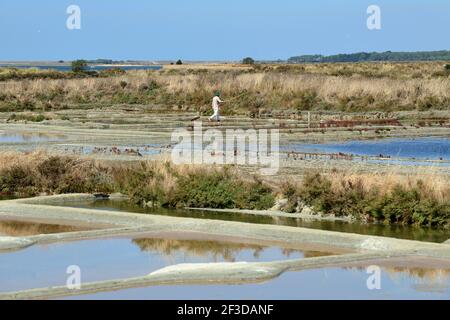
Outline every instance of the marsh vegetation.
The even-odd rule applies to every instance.
[[[183,110],[209,112],[211,94],[218,89],[233,103],[224,111],[229,114],[247,114],[254,111],[268,113],[279,110],[293,111],[314,110],[327,110],[352,112],[359,111],[438,110],[447,110],[450,106],[450,72],[443,62],[387,63],[358,63],[354,64],[336,63],[289,65],[224,65],[214,68],[188,65],[168,67],[159,71],[140,70],[136,71],[126,71],[118,69],[104,70],[91,75],[81,72],[64,72],[45,70],[0,69],[0,111],[45,110],[54,110],[80,107],[87,108],[104,107],[117,104],[146,105],[164,110]]]
[[[284,198],[289,200],[282,210],[293,213],[300,211],[306,205],[311,206],[316,213],[341,217],[352,217],[360,221],[371,222],[395,223],[448,228],[450,221],[450,185],[448,177],[427,172],[418,172],[409,176],[394,174],[359,174],[337,170],[327,174],[311,173],[300,180],[271,183],[258,176],[245,174],[237,167],[194,166],[190,165],[176,166],[168,162],[144,161],[136,161],[132,163],[108,162],[68,157],[49,156],[42,153],[34,153],[25,156],[17,153],[1,154],[0,183],[0,193],[30,196],[42,194],[75,193],[105,193],[120,192],[128,195],[133,202],[143,206],[174,208],[190,207],[203,208],[269,209],[274,206],[276,199]]]

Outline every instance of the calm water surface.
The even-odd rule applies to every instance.
[[[217,220],[236,221],[263,224],[273,224],[317,229],[333,231],[373,235],[415,240],[434,242],[443,242],[450,238],[450,230],[425,228],[397,225],[369,224],[348,223],[337,221],[309,221],[296,218],[272,217],[233,213],[210,212],[206,211],[182,210],[152,209],[146,208],[131,204],[127,201],[97,200],[88,202],[66,204],[67,206],[92,209],[122,211],[149,214],[165,215],[170,216]]]
[[[410,164],[422,165],[426,164],[431,165],[436,165],[436,163],[427,163],[419,160],[450,160],[450,138],[446,137],[441,137],[437,138],[431,137],[423,138],[397,139],[381,139],[365,141],[354,141],[318,144],[300,144],[294,143],[281,147],[284,151],[291,151],[313,153],[343,153],[363,156],[380,157],[389,157],[393,159],[389,161],[383,161],[383,163],[390,162],[393,164],[401,164],[412,165]],[[410,162],[402,160],[397,160],[400,158],[406,158],[419,161]]]
[[[105,292],[89,295],[67,298],[71,299],[177,299],[186,300],[195,299],[210,300],[214,299],[223,300],[231,299],[262,300],[284,299],[288,300],[331,299],[355,299],[359,300],[378,299],[398,299],[402,300],[417,299],[435,299],[446,300],[450,299],[450,270],[415,268],[382,268],[381,277],[381,290],[368,290],[366,284],[368,277],[365,268],[326,268],[284,273],[278,278],[263,283],[255,284],[229,285],[213,285],[159,286],[130,289],[113,292]]]
[[[66,271],[68,266],[75,265],[80,266],[82,273],[82,281],[88,282],[140,276],[146,275],[156,270],[170,265],[183,263],[227,262],[244,261],[251,262],[280,260],[329,255],[334,253],[258,245],[222,241],[182,240],[158,238],[119,238],[111,239],[92,240],[33,246],[20,251],[0,254],[0,292],[4,292],[34,288],[61,285],[65,285],[67,277]]]

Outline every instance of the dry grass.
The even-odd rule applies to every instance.
[[[380,195],[389,194],[398,185],[410,189],[417,186],[418,181],[421,181],[425,193],[442,203],[450,200],[450,176],[441,173],[433,168],[421,168],[406,174],[399,174],[395,166],[390,171],[381,173],[376,172],[370,173],[362,173],[350,170],[333,170],[325,175],[332,183],[334,191],[343,187],[342,181],[354,184],[361,183],[364,191],[368,192],[375,188],[380,190]],[[133,164],[125,163],[110,163],[99,160],[81,159],[74,157],[65,157],[72,160],[72,171],[74,175],[84,177],[88,167],[101,168],[109,172],[113,170],[116,181],[124,182],[129,179],[130,169],[138,171],[151,172],[152,174],[145,178],[151,188],[161,188],[164,193],[172,192],[176,185],[178,177],[183,176],[206,174],[212,174],[223,169],[223,167],[202,165],[172,165],[169,158],[162,157],[157,161],[142,161]],[[50,157],[45,151],[38,151],[25,154],[14,152],[0,152],[0,172],[18,166],[30,169],[34,174],[38,175],[36,167]],[[228,167],[227,170],[230,175],[239,176],[245,181],[252,181],[252,177],[241,173],[238,167]],[[274,184],[274,190],[282,190],[280,186]],[[291,184],[299,185],[301,181],[291,181]]]
[[[164,70],[190,71],[191,70],[204,70],[225,71],[229,71],[236,70],[240,71],[245,70],[251,70],[252,68],[251,66],[239,64],[231,63],[197,63],[195,64],[172,65],[164,65]]]
[[[310,90],[314,90],[327,102],[332,103],[341,97],[372,95],[375,99],[394,100],[400,99],[403,104],[411,103],[415,100],[433,96],[444,98],[450,98],[450,81],[446,79],[434,79],[422,80],[412,79],[408,80],[390,79],[349,78],[336,76],[281,74],[254,73],[237,75],[229,74],[212,76],[207,79],[200,75],[176,76],[162,76],[158,79],[172,92],[192,93],[200,89],[210,91],[220,88],[225,96],[232,96],[243,91],[260,92],[264,95],[287,95]]]
[[[416,187],[419,181],[422,183],[423,192],[440,203],[448,203],[450,199],[450,177],[438,173],[432,168],[418,170],[407,175],[403,174],[401,175],[396,172],[394,167],[390,172],[381,174],[376,172],[372,173],[355,173],[351,171],[340,171],[332,172],[326,176],[332,183],[333,190],[338,190],[343,188],[343,182],[349,182],[354,185],[361,184],[364,191],[367,193],[374,189],[379,190],[380,196],[386,195],[392,193],[395,188],[400,185],[407,190]]]
[[[0,171],[7,170],[18,165],[30,168],[35,167],[37,163],[41,162],[48,158],[48,156],[45,152],[39,151],[26,154],[25,155],[17,152],[4,152],[0,153]]]
[[[446,109],[450,107],[450,76],[436,76],[439,70],[443,71],[443,63],[427,63],[316,64],[288,66],[278,65],[251,68],[231,65],[191,66],[173,66],[163,71],[130,71],[123,75],[105,78],[63,79],[55,80],[45,79],[0,82],[0,109],[9,109],[56,108],[69,104],[73,105],[82,104],[156,104],[170,108],[181,105],[196,108],[210,105],[211,96],[216,89],[221,91],[225,100],[232,100],[227,110],[240,111],[254,107],[255,101],[260,100],[258,107],[263,107],[270,110],[283,109],[331,109],[348,111],[434,109]]]
[[[281,72],[285,72],[309,74],[316,74],[353,77],[381,78],[379,77],[408,79],[421,78],[430,78],[445,75],[445,68],[446,62],[371,62],[349,63],[324,63],[289,65],[280,65],[264,66],[260,69],[267,69]]]
[[[8,153],[0,154],[0,192],[8,195],[33,196],[40,194],[79,193],[87,193],[100,192],[104,193],[119,192],[129,195],[134,202],[141,204],[168,207],[175,207],[188,205],[197,207],[267,209],[273,205],[272,189],[253,177],[241,177],[235,168],[200,165],[182,165],[176,166],[169,162],[155,161],[142,161],[130,163],[106,162],[66,156],[62,157],[46,155],[37,151],[26,155],[18,153]]]
[[[72,157],[50,157],[40,152],[30,154],[8,153],[0,154],[0,192],[8,194],[33,196],[40,194],[109,192],[119,192],[129,195],[134,202],[144,205],[167,207],[228,208],[265,210],[272,207],[277,193],[288,199],[289,207],[285,209],[289,212],[296,210],[299,201],[314,207],[318,211],[339,216],[352,216],[369,221],[376,221],[433,226],[448,226],[450,222],[450,184],[449,177],[430,170],[401,175],[394,171],[388,174],[371,173],[363,174],[349,171],[343,172],[334,171],[328,174],[311,173],[301,181],[295,181],[295,185],[286,182],[278,186],[270,185],[256,176],[247,176],[236,167],[221,167],[201,165],[187,165],[177,166],[165,161],[144,161],[129,163],[106,162]]]

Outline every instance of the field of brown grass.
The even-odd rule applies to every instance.
[[[0,81],[0,111],[47,110],[66,108],[106,106],[120,104],[156,105],[171,110],[209,111],[211,97],[216,90],[220,90],[223,98],[229,102],[224,111],[229,114],[257,114],[262,111],[281,110],[301,111],[306,110],[327,110],[353,112],[368,111],[427,110],[448,110],[450,106],[450,74],[441,62],[425,63],[370,63],[336,64],[274,65],[257,65],[253,67],[234,65],[195,65],[169,66],[161,71],[129,71],[124,74],[113,74],[109,77],[94,77],[66,79],[31,79]]]

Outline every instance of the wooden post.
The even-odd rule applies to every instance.
[[[308,128],[311,128],[311,113],[312,112],[308,111]]]

